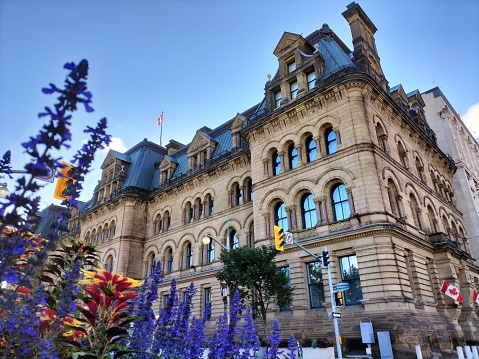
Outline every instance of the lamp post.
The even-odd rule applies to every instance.
[[[0,183],[0,198],[6,198],[10,193],[10,192],[7,186],[7,183]]]
[[[10,193],[8,186],[6,182],[2,183],[0,183],[0,199],[6,198]],[[24,170],[11,170],[7,172],[9,173],[7,174],[28,174],[28,172]],[[7,173],[6,171],[0,171],[0,173]],[[0,178],[2,178],[5,176],[1,175],[0,174]]]
[[[230,248],[226,246],[208,233],[205,233],[204,237],[202,238],[202,242],[204,245],[208,245],[211,243],[211,239],[212,240],[217,243],[221,246],[223,250],[229,252]],[[228,284],[226,287],[226,299],[225,306],[226,304],[227,321],[228,326],[230,322],[230,298],[229,293],[230,295],[230,289]],[[223,281],[222,283],[222,296],[223,294]]]

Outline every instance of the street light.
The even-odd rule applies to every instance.
[[[9,189],[7,187],[7,183],[0,183],[0,198],[6,198],[10,193]]]
[[[202,240],[202,243],[206,245],[210,244],[211,240],[212,240],[218,243],[224,250],[229,251],[229,248],[227,247],[222,243],[215,238],[210,236],[210,234],[206,232]]]
[[[210,245],[211,241],[212,240],[219,244],[222,248],[223,249],[228,252],[231,248],[227,247],[222,243],[208,233],[205,233],[205,234],[202,239],[202,243],[205,245]],[[227,321],[228,326],[230,322],[230,298],[229,293],[230,295],[230,289],[228,284],[226,287],[226,293],[224,293],[226,295],[226,299],[225,306],[226,304]],[[223,296],[223,283],[224,281],[221,282],[222,290],[222,294]]]

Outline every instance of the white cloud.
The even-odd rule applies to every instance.
[[[475,138],[479,138],[479,102],[468,108],[467,112],[463,115],[462,114],[461,118],[467,127]]]
[[[104,148],[101,152],[105,153],[109,151],[110,150],[114,150],[122,153],[127,151],[127,148],[124,143],[122,139],[118,137],[112,137],[108,147]]]

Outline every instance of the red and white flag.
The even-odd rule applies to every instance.
[[[473,301],[479,305],[479,293],[476,291],[474,291],[473,294]]]
[[[163,112],[162,112],[157,121],[158,126],[162,126],[161,125],[163,118]]]
[[[458,288],[452,285],[445,281],[444,280],[440,289],[441,292],[457,301],[458,301],[461,305],[464,300],[464,299]]]

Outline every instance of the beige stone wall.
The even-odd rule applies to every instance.
[[[167,295],[172,278],[176,280],[178,289],[183,292],[192,281],[198,290],[193,314],[199,316],[204,306],[205,288],[212,288],[213,321],[224,311],[219,284],[214,275],[223,266],[219,260],[220,246],[215,246],[215,261],[207,263],[203,237],[206,232],[226,245],[228,228],[237,232],[240,245],[269,245],[273,244],[274,205],[279,200],[285,203],[288,214],[289,227],[295,239],[310,251],[319,255],[325,246],[330,250],[332,278],[327,278],[325,268],[322,273],[325,307],[311,308],[308,287],[306,265],[315,259],[292,244],[277,256],[278,267],[289,266],[291,283],[295,288],[291,311],[281,311],[274,306],[270,308],[269,318],[279,317],[284,332],[306,337],[331,337],[332,323],[326,313],[331,310],[328,281],[342,282],[339,264],[340,257],[356,255],[363,298],[360,304],[344,306],[341,310],[340,330],[344,339],[360,337],[359,322],[372,320],[375,330],[389,330],[393,335],[395,349],[405,353],[405,357],[414,352],[414,344],[429,345],[428,336],[434,344],[430,352],[450,353],[450,338],[478,339],[477,326],[477,305],[471,302],[472,291],[479,288],[479,269],[472,265],[470,255],[444,235],[430,236],[435,231],[448,233],[442,218],[460,228],[463,224],[462,213],[435,188],[430,175],[430,168],[439,173],[445,183],[452,183],[455,168],[429,137],[417,129],[388,96],[367,79],[360,78],[331,85],[325,90],[309,92],[274,112],[258,127],[244,131],[250,146],[249,151],[240,151],[215,167],[199,171],[178,184],[167,188],[151,198],[129,195],[120,196],[81,216],[81,238],[89,240],[88,233],[114,221],[116,225],[115,235],[97,243],[102,253],[102,266],[110,254],[114,259],[114,270],[136,278],[144,278],[150,269],[150,254],[163,261],[166,270],[168,249],[173,251],[173,265],[171,273],[165,274],[165,284],[160,289],[160,298]],[[346,185],[352,217],[334,222],[330,192],[333,184],[340,182]],[[300,198],[306,192],[313,193],[319,221],[311,228],[302,228]],[[214,214],[184,222],[187,202],[197,205],[199,200],[205,204],[209,195],[214,201]],[[244,185],[250,177],[253,183],[253,201],[234,205],[231,200],[235,183]],[[468,299],[462,306],[437,292],[443,279],[458,286]],[[388,191],[388,178],[395,183],[403,212],[401,217],[391,209]],[[338,143],[337,152],[326,155],[324,132],[330,125],[336,133]],[[304,140],[311,134],[320,147],[314,161],[306,162]],[[271,156],[273,148],[285,156],[281,173],[272,177]],[[296,169],[288,169],[288,145],[295,143],[302,159]],[[157,217],[164,217],[167,211],[171,216],[171,227],[155,232]],[[378,122],[387,131],[387,149],[383,148],[376,134]],[[190,242],[193,253],[193,268],[186,268],[186,247]],[[427,204],[431,207],[436,218],[437,230],[432,230],[427,215]],[[408,167],[398,152],[398,141],[405,147]],[[420,157],[425,174],[422,178],[415,163],[415,157]],[[415,214],[411,208],[411,194],[416,199],[418,207]]]

